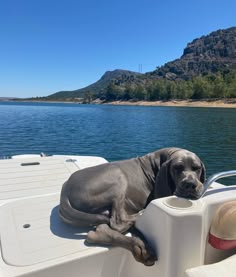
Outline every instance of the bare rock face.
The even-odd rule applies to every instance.
[[[215,31],[208,35],[194,40],[188,44],[184,50],[181,58],[167,63],[163,66],[154,71],[152,75],[157,75],[169,79],[170,73],[176,74],[176,78],[185,79],[189,79],[197,75],[201,74],[214,73],[218,71],[226,71],[230,69],[236,69],[236,26],[228,29]]]

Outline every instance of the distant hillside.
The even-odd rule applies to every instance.
[[[215,31],[209,34],[196,39],[189,43],[183,51],[183,55],[179,59],[169,62],[153,71],[144,74],[123,70],[107,71],[100,80],[84,88],[73,91],[61,91],[46,97],[46,100],[65,100],[79,98],[83,98],[85,103],[98,99],[103,101],[124,100],[144,100],[179,99],[221,98],[232,98],[236,97],[236,26],[228,29]]]
[[[14,97],[0,97],[0,101],[11,101],[16,100],[17,102],[18,98]]]
[[[72,98],[83,98],[86,96],[84,95],[92,94],[96,94],[104,92],[107,88],[111,82],[115,82],[118,86],[119,83],[119,85],[126,82],[130,80],[135,80],[137,76],[138,76],[142,75],[139,73],[126,70],[117,69],[117,70],[112,71],[108,71],[96,82],[84,88],[72,91],[61,91],[48,96],[47,98],[50,99]]]

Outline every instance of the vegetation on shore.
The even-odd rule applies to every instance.
[[[136,100],[155,101],[159,100],[182,99],[198,99],[221,98],[236,98],[236,70],[226,73],[222,72],[218,72],[215,74],[208,74],[204,76],[196,76],[189,80],[176,80],[160,79],[149,81],[148,84],[143,85],[139,84],[136,86],[132,86],[131,84],[127,84],[124,89],[112,83],[108,86],[106,91],[98,94],[85,94],[85,99],[90,102],[92,99],[99,98],[106,101],[117,101],[115,100],[125,101],[133,99]]]

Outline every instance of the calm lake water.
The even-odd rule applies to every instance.
[[[187,149],[194,152],[202,159],[206,166],[208,175],[224,170],[236,169],[236,109],[210,108],[168,107],[117,106],[107,105],[50,104],[46,103],[6,103],[0,102],[0,157],[26,153],[68,154],[101,156],[110,161],[124,159],[139,156],[163,147],[175,146]],[[235,179],[231,181],[235,183]]]

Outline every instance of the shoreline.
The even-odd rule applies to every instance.
[[[131,101],[114,101],[103,104],[112,105],[122,105],[143,106],[154,106],[175,107],[199,107],[220,108],[236,108],[236,99],[221,99],[217,100],[178,100],[158,101],[135,101],[137,102]]]
[[[90,103],[86,103],[92,105],[115,105],[138,106],[149,106],[178,107],[198,107],[221,108],[236,108],[236,98],[231,98],[233,99],[217,99],[195,100],[169,100],[147,101],[132,101],[134,100],[126,101],[118,101],[104,102],[98,99],[95,100]],[[60,101],[30,100],[22,100],[18,99],[20,100],[16,100],[0,101],[1,102],[15,102],[48,103],[61,103],[76,104],[83,105],[83,103],[79,101]]]

